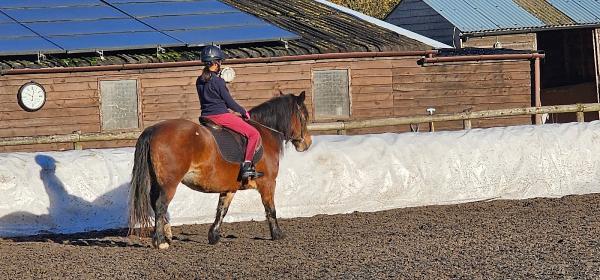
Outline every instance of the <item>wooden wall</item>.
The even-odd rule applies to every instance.
[[[286,93],[307,92],[307,106],[312,109],[312,70],[348,69],[350,74],[351,120],[399,116],[425,115],[427,107],[435,107],[438,113],[456,113],[468,108],[480,110],[531,106],[530,61],[513,61],[439,64],[423,67],[416,65],[417,57],[394,58],[330,60],[287,62],[283,63],[230,65],[236,70],[236,80],[228,86],[234,97],[246,108],[250,108],[279,94],[280,90]],[[178,68],[125,71],[0,76],[0,137],[66,134],[74,131],[91,132],[101,132],[99,110],[100,103],[99,80],[138,79],[141,124],[145,127],[164,119],[183,118],[196,121],[199,114],[199,104],[194,82],[201,69],[197,67],[182,67]],[[45,106],[38,112],[25,112],[17,105],[16,94],[20,85],[31,80],[41,83],[46,89],[48,96]],[[530,117],[514,117],[504,119],[473,121],[473,127],[488,127],[531,123]],[[24,147],[0,147],[0,151],[29,150],[55,150],[72,149],[70,144],[53,144]],[[133,146],[134,141],[87,143],[83,148],[100,147]],[[349,131],[350,134],[374,132],[390,132],[409,131],[409,126]],[[438,130],[463,128],[461,123],[440,123],[435,126]]]
[[[475,37],[467,38],[469,39],[465,40],[463,38],[462,47],[493,48],[496,42],[501,42],[501,48],[513,49],[522,50],[537,50],[536,33],[525,33],[523,34],[513,34],[493,36]]]

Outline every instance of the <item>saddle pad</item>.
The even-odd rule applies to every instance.
[[[245,150],[247,139],[241,135],[231,130],[201,119],[201,124],[207,128],[212,134],[219,148],[219,151],[224,160],[233,163],[240,163],[244,161]],[[253,162],[256,163],[262,158],[263,152],[263,148],[260,144],[253,157]]]

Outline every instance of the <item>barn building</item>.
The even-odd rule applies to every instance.
[[[541,67],[542,78],[541,83],[541,105],[552,105],[582,103],[594,103],[599,101],[600,83],[599,79],[600,69],[600,2],[592,0],[574,1],[550,0],[519,0],[497,1],[462,0],[449,1],[441,0],[403,0],[386,16],[385,21],[458,48],[472,47],[491,48],[504,48],[543,51],[546,55]],[[550,115],[550,122],[569,122],[575,120],[575,114]],[[586,113],[586,121],[598,119],[598,113]]]
[[[322,0],[273,1],[267,0],[193,0],[187,1],[171,0],[166,2],[119,0],[60,0],[50,6],[44,2],[3,1],[0,5],[0,24],[10,28],[0,28],[0,139],[70,134],[75,131],[83,133],[112,133],[138,131],[164,119],[182,118],[196,121],[200,113],[195,81],[202,68],[199,56],[203,44],[219,44],[228,56],[227,65],[235,70],[235,78],[228,84],[233,96],[247,109],[283,92],[292,93],[306,91],[311,122],[327,122],[428,114],[427,108],[435,108],[435,114],[480,110],[535,106],[534,63],[540,56],[530,51],[489,50],[475,54],[465,51],[446,49],[447,45]],[[33,82],[46,92],[45,104],[39,109],[26,108],[18,99],[20,90]],[[28,145],[0,145],[0,151],[68,150],[74,148],[72,142]],[[473,127],[531,124],[531,117],[522,116],[473,121]],[[134,146],[134,140],[82,142],[82,148]],[[347,131],[348,134],[410,131],[408,126]],[[462,129],[462,122],[449,122],[436,125],[436,129]],[[129,21],[134,27],[114,22]],[[442,62],[434,63],[436,58],[447,58]]]

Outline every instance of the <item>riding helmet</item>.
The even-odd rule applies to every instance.
[[[201,61],[207,64],[209,64],[214,61],[219,60],[224,60],[225,56],[223,52],[219,47],[211,45],[210,45],[203,47],[201,54]]]

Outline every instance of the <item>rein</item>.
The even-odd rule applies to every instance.
[[[258,125],[263,127],[267,129],[282,135],[283,136],[285,141],[295,141],[304,142],[304,119],[301,114],[300,112],[300,108],[298,107],[296,111],[296,113],[299,117],[301,124],[301,129],[300,127],[301,133],[300,138],[295,138],[291,137],[289,138],[285,138],[285,134],[275,129],[265,125],[261,123],[251,119],[248,119],[247,121]]]

